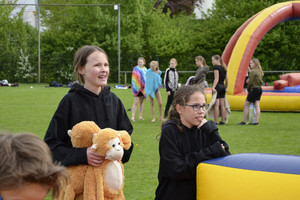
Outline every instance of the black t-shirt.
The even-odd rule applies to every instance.
[[[221,65],[218,65],[214,66],[213,70],[218,70],[219,72],[219,79],[218,84],[224,84],[224,81],[226,77],[226,71]]]

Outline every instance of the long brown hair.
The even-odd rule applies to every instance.
[[[190,99],[191,96],[196,92],[200,92],[206,97],[205,93],[199,89],[200,88],[195,86],[189,85],[185,86],[183,86],[179,88],[176,92],[174,96],[174,99],[172,104],[172,108],[166,120],[162,122],[161,127],[161,128],[170,120],[175,120],[177,123],[177,127],[178,127],[180,132],[183,132],[182,124],[180,118],[180,116],[176,109],[176,105],[184,106]],[[160,137],[160,133],[157,137],[158,138]]]
[[[74,64],[74,74],[76,79],[83,83],[84,83],[84,77],[79,73],[79,69],[85,66],[87,62],[87,57],[93,53],[93,52],[97,51],[102,52],[106,57],[108,61],[108,57],[106,52],[101,48],[97,46],[90,45],[86,45],[82,47],[75,53],[73,64]]]
[[[203,66],[207,66],[205,58],[202,56],[197,56],[196,55],[195,60],[198,60],[202,62]]]
[[[218,60],[223,68],[224,68],[225,71],[227,71],[227,67],[225,63],[222,58],[218,55],[213,55],[212,57],[216,60]]]
[[[264,75],[264,73],[263,73],[259,59],[255,58],[252,59],[252,60],[254,64],[254,68],[258,69],[260,72],[263,77]]]

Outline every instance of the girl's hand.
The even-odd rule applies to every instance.
[[[212,90],[212,93],[215,93],[216,91],[216,89],[214,87]]]
[[[171,94],[171,92],[169,91],[167,91],[167,95],[170,96]]]
[[[203,118],[197,128],[199,129],[202,125],[206,123],[208,121],[204,118]]]
[[[88,164],[93,166],[97,166],[96,167],[101,165],[104,162],[105,158],[104,156],[101,156],[97,153],[92,150],[91,147],[88,147],[86,153],[87,151],[87,156]]]
[[[221,146],[222,148],[225,152],[225,147],[222,143]]]

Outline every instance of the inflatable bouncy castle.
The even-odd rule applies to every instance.
[[[249,153],[244,153],[242,154],[237,154],[210,160],[200,163],[197,168],[197,200],[277,200],[300,200],[300,156],[271,154]]]
[[[256,48],[258,44],[266,33],[279,23],[291,20],[296,20],[300,18],[300,1],[290,1],[288,2],[279,3],[261,11],[246,21],[233,35],[227,45],[222,55],[224,61],[228,67],[228,76],[229,82],[227,96],[228,102],[229,100],[231,110],[243,110],[243,104],[246,98],[247,93],[242,93],[247,68]],[[300,111],[300,93],[274,92],[263,92],[260,105],[262,111]],[[208,94],[208,102],[212,96]]]

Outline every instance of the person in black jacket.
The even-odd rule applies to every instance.
[[[156,200],[183,200],[196,200],[196,168],[199,163],[205,160],[216,158],[228,155],[230,156],[229,147],[225,141],[223,141],[218,132],[218,129],[216,125],[213,121],[208,121],[204,118],[206,107],[206,102],[204,93],[197,86],[182,86],[177,91],[174,97],[173,106],[168,118],[162,125],[159,146],[160,162],[158,176],[159,184],[156,190]]]
[[[96,46],[84,46],[75,53],[74,62],[75,74],[82,83],[83,81],[83,86],[77,83],[75,83],[69,91],[63,98],[59,104],[52,118],[45,136],[44,140],[49,146],[55,160],[66,166],[72,165],[87,164],[94,166],[99,166],[105,159],[90,149],[92,147],[84,148],[76,148],[72,147],[71,141],[67,131],[73,128],[73,126],[82,121],[94,121],[101,129],[110,128],[117,130],[125,130],[131,135],[133,128],[125,109],[120,99],[115,94],[110,91],[110,87],[106,86],[109,73],[109,69],[108,56],[104,50]],[[124,150],[124,155],[122,160],[123,164],[129,160],[133,148],[133,144],[129,150]]]
[[[164,114],[165,119],[166,118],[168,114],[170,106],[171,106],[175,92],[178,88],[178,73],[176,69],[177,64],[177,60],[174,58],[172,58],[171,57],[169,69],[168,67],[165,72],[164,83],[166,90],[168,96]]]

